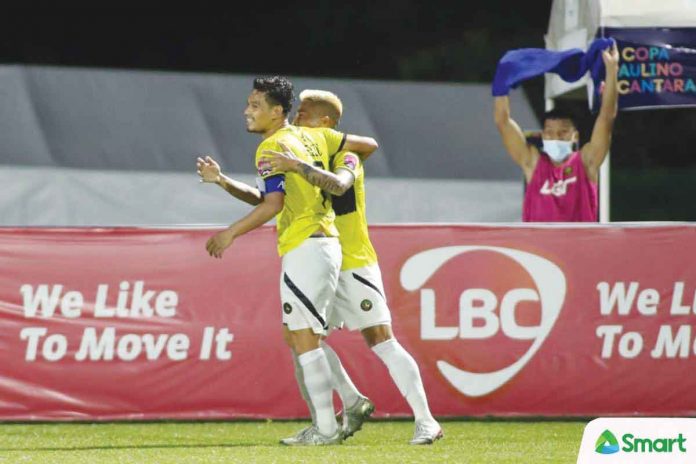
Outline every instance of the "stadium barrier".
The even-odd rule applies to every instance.
[[[603,226],[550,226],[409,225],[372,227],[371,232],[379,256],[396,335],[419,364],[433,413],[438,416],[503,416],[694,415],[696,376],[689,374],[695,361],[696,226],[689,224],[623,225]],[[265,227],[237,240],[221,261],[209,257],[203,246],[215,229],[61,228],[0,228],[0,420],[58,420],[292,418],[308,416],[294,380],[290,353],[282,339],[278,290],[280,261],[276,253],[274,228]],[[409,415],[409,409],[378,358],[368,349],[360,335],[341,330],[328,337],[359,389],[377,403],[377,417]]]

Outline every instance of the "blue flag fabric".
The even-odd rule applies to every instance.
[[[519,49],[508,51],[498,63],[492,87],[493,96],[507,96],[510,90],[517,87],[521,82],[550,72],[558,74],[564,81],[573,82],[578,80],[589,71],[596,85],[605,78],[605,70],[602,58],[602,51],[614,45],[614,39],[599,38],[594,40],[586,53],[578,48],[562,51],[553,51],[544,49],[532,48]]]

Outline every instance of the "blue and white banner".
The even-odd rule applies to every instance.
[[[620,54],[620,62],[618,74],[619,109],[640,109],[656,107],[675,107],[696,106],[696,28],[604,28],[599,31],[600,36],[614,38],[617,42]],[[598,97],[602,85],[595,85],[593,110],[598,110],[600,101]]]

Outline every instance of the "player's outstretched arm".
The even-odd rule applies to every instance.
[[[606,76],[604,88],[602,95],[602,103],[595,123],[590,141],[582,148],[581,152],[584,166],[591,180],[597,181],[599,168],[606,157],[610,148],[614,121],[618,110],[618,85],[617,81],[619,53],[615,42],[613,47],[602,52],[602,56],[606,70]]]
[[[350,134],[346,134],[346,139],[342,149],[356,153],[364,160],[365,160],[375,151],[380,147],[374,138],[361,136]]]
[[[221,258],[224,250],[231,246],[233,242],[236,238],[253,230],[264,224],[280,213],[283,208],[284,202],[284,192],[272,192],[265,195],[262,202],[258,205],[248,214],[223,231],[219,232],[209,239],[206,245],[206,249],[210,255],[217,258]]]
[[[496,126],[500,134],[506,150],[515,163],[517,163],[523,170],[529,179],[538,159],[538,153],[529,146],[527,142],[524,134],[517,123],[512,119],[511,115],[509,99],[507,96],[500,96],[494,98],[494,118]]]
[[[201,178],[201,182],[217,184],[234,197],[251,205],[255,206],[261,203],[263,199],[260,191],[256,188],[230,178],[222,173],[219,164],[209,155],[204,158],[200,156],[197,160],[197,172]]]
[[[273,172],[294,172],[300,175],[311,184],[332,195],[341,196],[353,185],[355,179],[352,173],[346,169],[339,169],[334,173],[312,165],[297,158],[291,150],[281,142],[280,145],[283,151],[264,150],[262,154],[264,161],[268,162]]]

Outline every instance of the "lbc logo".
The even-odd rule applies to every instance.
[[[486,372],[463,369],[439,358],[436,362],[439,371],[459,392],[472,397],[484,396],[499,388],[519,373],[537,352],[552,329],[560,313],[566,293],[565,275],[557,265],[546,259],[530,253],[514,249],[488,246],[451,246],[427,250],[412,256],[401,269],[400,278],[402,287],[407,291],[420,291],[420,339],[428,341],[462,340],[469,341],[504,337],[510,340],[531,342],[528,348],[515,361]],[[461,267],[450,270],[450,286],[454,283],[462,290],[458,299],[458,308],[438,307],[436,289],[423,287],[427,284],[433,286],[438,271],[456,258]],[[536,324],[521,324],[519,313],[532,306],[540,315]],[[458,311],[458,324],[440,322],[444,317]],[[470,283],[456,278],[461,275],[480,278],[475,288]],[[481,266],[481,259],[496,263],[492,266]],[[507,280],[505,289],[495,283],[499,280]],[[470,264],[462,259],[467,257],[471,257]],[[520,269],[514,272],[513,267]]]

